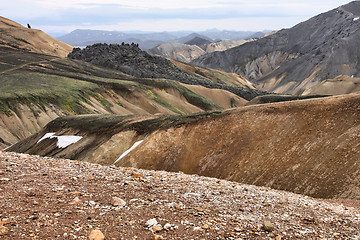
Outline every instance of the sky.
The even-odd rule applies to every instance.
[[[28,23],[34,28],[42,30],[52,35],[61,35],[77,29],[87,29],[125,31],[139,30],[144,31],[177,31],[181,30],[200,31],[209,29],[255,31],[274,30],[291,27],[316,15],[350,2],[339,0],[301,0],[297,1],[287,0],[188,0],[80,0],[11,0],[2,2],[0,6],[0,15],[24,25]]]

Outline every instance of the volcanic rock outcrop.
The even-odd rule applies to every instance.
[[[142,50],[135,44],[124,44],[120,45],[116,44],[96,44],[82,49],[76,48],[69,54],[68,58],[89,62],[96,65],[121,71],[134,77],[151,78],[165,78],[181,82],[186,84],[203,86],[209,88],[222,89],[233,93],[247,100],[250,100],[257,96],[267,94],[265,92],[250,88],[247,86],[242,87],[216,82],[211,81],[201,76],[183,70],[178,68],[168,60],[159,56],[153,56]]]

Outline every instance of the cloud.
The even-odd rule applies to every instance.
[[[239,30],[240,26],[253,26],[255,30],[281,28],[296,24],[295,20],[303,21],[315,15],[346,3],[348,1],[318,0],[289,1],[279,0],[228,0],[224,1],[218,0],[175,0],[171,1],[165,0],[92,0],[50,0],[46,1],[40,0],[29,1],[25,0],[14,0],[3,3],[1,14],[6,17],[24,24],[30,22],[34,27],[50,29],[52,25],[55,29],[69,29],[74,27],[95,29],[102,25],[105,29],[113,28],[118,30],[131,27],[135,30],[147,30],[162,27],[177,29],[181,27],[187,30],[202,26],[206,28],[218,27],[219,23],[225,24],[219,29],[227,29],[231,28]],[[234,26],[229,26],[235,18]],[[248,21],[246,25],[242,23]]]

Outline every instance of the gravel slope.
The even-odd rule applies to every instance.
[[[99,229],[107,239],[337,239],[360,239],[360,208],[351,207],[286,192],[210,178],[159,171],[148,171],[130,168],[119,168],[112,166],[104,166],[68,160],[45,158],[23,154],[0,152],[0,239],[87,239],[92,230]],[[104,239],[100,237],[91,239]]]

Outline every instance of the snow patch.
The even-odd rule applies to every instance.
[[[5,151],[15,145],[16,144],[12,144],[11,146],[4,148]]]
[[[38,143],[47,138],[51,138],[49,139],[56,138],[57,140],[57,147],[60,148],[65,148],[72,144],[78,142],[81,138],[82,140],[82,136],[67,135],[63,136],[56,136],[55,133],[46,133],[41,139],[36,142]]]
[[[131,147],[122,154],[113,164],[114,164],[124,157],[129,153],[135,148],[143,142],[145,140],[142,140],[135,142],[132,147]]]
[[[36,142],[38,143],[47,138],[51,138],[56,134],[54,133],[46,133],[41,139]]]
[[[355,21],[356,21],[360,19],[360,17],[357,17],[352,20]]]
[[[82,139],[82,136],[77,136],[69,135],[67,136],[55,136],[53,137],[57,137],[58,141],[57,146],[59,148],[65,148],[72,144],[77,142]]]

